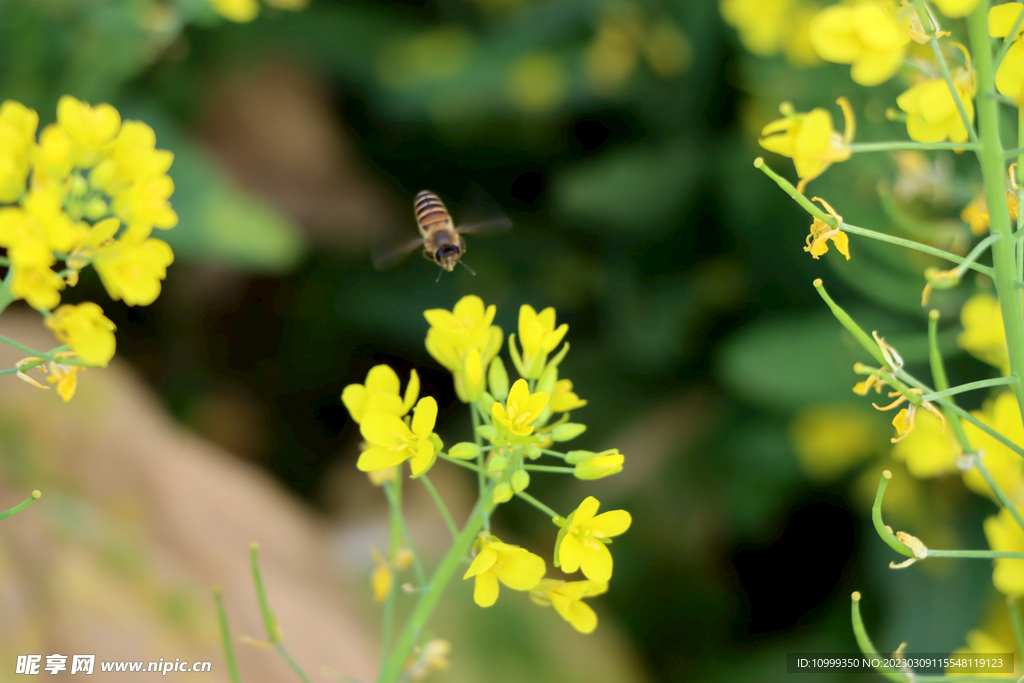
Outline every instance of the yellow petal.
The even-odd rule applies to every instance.
[[[429,436],[435,426],[438,409],[436,401],[433,397],[427,396],[422,399],[417,403],[412,420],[412,432],[421,438],[425,438]]]
[[[581,601],[573,601],[568,606],[567,611],[561,615],[577,630],[582,633],[588,634],[594,631],[598,622],[597,616],[593,609]]]
[[[499,594],[499,585],[497,577],[493,571],[487,571],[476,576],[474,591],[474,601],[481,607],[489,607],[495,603]]]
[[[407,413],[415,403],[420,391],[420,380],[417,372],[414,368],[411,372],[409,383],[406,389],[402,406],[403,408],[403,414]]]
[[[580,566],[580,558],[581,544],[577,538],[571,534],[566,534],[559,546],[559,561],[561,570],[566,573],[574,573]]]
[[[384,469],[397,465],[404,461],[409,454],[409,450],[391,450],[387,448],[375,446],[361,453],[357,463],[357,469],[364,472],[373,471]]]
[[[600,532],[606,537],[612,537],[617,536],[625,532],[631,525],[631,517],[630,513],[624,510],[615,510],[604,513],[593,518],[586,526],[591,530]]]
[[[905,48],[886,50],[874,50],[863,53],[853,65],[851,69],[851,78],[860,85],[869,86],[878,85],[890,79],[897,71],[902,64],[905,54]]]
[[[605,545],[597,542],[594,546],[580,544],[580,567],[587,578],[593,581],[607,582],[612,576],[613,564],[611,553]]]
[[[579,526],[586,526],[593,518],[599,508],[600,503],[592,496],[588,496],[580,505],[574,513],[572,519],[573,524]]]
[[[389,446],[395,443],[395,433],[407,437],[413,436],[409,429],[401,419],[393,414],[381,412],[365,413],[360,428],[361,435],[370,443],[379,446]]]
[[[368,391],[381,391],[397,395],[399,394],[400,384],[398,376],[392,368],[384,363],[373,367],[368,373],[365,384]]]
[[[490,546],[493,544],[487,544],[481,549],[480,553],[476,556],[464,575],[463,580],[478,575],[488,570],[494,565],[498,558],[498,553]]]
[[[540,557],[519,548],[519,552],[507,552],[501,554],[501,563],[496,567],[495,572],[499,580],[507,586],[515,590],[528,590],[537,585],[545,573],[546,567],[544,560]]]
[[[418,443],[416,453],[410,460],[410,465],[412,477],[416,478],[427,472],[436,460],[434,445],[428,439],[423,439]]]
[[[855,31],[854,22],[854,8],[843,5],[833,5],[821,11],[812,18],[808,29],[812,47],[822,59],[836,63],[847,64],[851,63],[862,53],[863,47]]]
[[[988,15],[988,29],[991,37],[1002,38],[1006,37],[1010,32],[1015,24],[1024,6],[1022,3],[1014,2],[997,5],[990,9]]]

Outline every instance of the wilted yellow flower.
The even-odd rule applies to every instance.
[[[431,438],[437,415],[437,405],[435,399],[429,396],[420,399],[415,408],[410,429],[401,419],[393,414],[380,411],[368,412],[363,415],[360,431],[371,447],[361,454],[356,467],[362,471],[380,470],[398,465],[408,459],[414,478],[429,470],[436,458],[435,446]]]
[[[1014,99],[1019,99],[1024,85],[1024,42],[1019,28],[1018,33],[1014,38],[1013,42],[996,71],[995,81],[997,88],[1001,94]],[[996,5],[989,10],[988,19],[989,34],[996,38],[1006,38],[1015,25],[1024,5],[1017,2]]]
[[[469,401],[464,382],[465,365],[470,349],[477,349],[482,369],[487,366],[500,350],[502,339],[502,329],[492,323],[497,309],[493,304],[485,309],[483,301],[475,295],[468,295],[459,300],[452,311],[433,309],[425,311],[424,316],[431,325],[425,341],[426,348],[433,358],[452,373],[457,396],[464,402]]]
[[[65,304],[58,307],[51,316],[45,319],[45,324],[62,343],[70,345],[80,359],[89,365],[98,366],[106,366],[115,353],[116,341],[113,333],[116,328],[112,322],[104,316],[101,307],[91,301],[76,305]]]
[[[405,416],[415,403],[420,389],[420,381],[416,371],[412,369],[403,399],[400,394],[400,381],[394,370],[384,363],[371,368],[366,377],[365,384],[350,384],[344,388],[341,397],[343,403],[356,423],[361,423],[365,412],[384,412],[400,418]]]
[[[1024,459],[985,432],[964,420],[963,426],[970,443],[975,450],[983,453],[983,463],[997,485],[1015,503],[1024,503]],[[980,411],[971,411],[974,416],[1014,443],[1024,445],[1024,431],[1015,395],[1011,392],[1004,392],[992,399],[987,400]],[[975,467],[963,474],[965,485],[977,493],[994,498],[992,491],[985,480]]]
[[[984,522],[984,532],[991,549],[995,551],[1024,552],[1024,532],[1013,517],[1009,509],[1003,508],[998,515],[986,518]],[[994,561],[993,582],[997,590],[1006,595],[1014,597],[1024,595],[1024,561],[997,557]],[[1018,512],[1024,512],[1019,507]]]
[[[821,58],[827,61],[843,64],[852,64],[851,77],[858,84],[868,86],[881,84],[893,76],[902,64],[910,38],[906,22],[897,18],[894,2],[883,1],[833,5],[824,9],[813,18],[810,25],[810,37],[813,47]]]
[[[844,98],[839,98],[838,102],[844,113],[845,127],[842,136],[834,129],[832,115],[824,108],[817,108],[808,113],[794,113],[791,103],[783,103],[780,108],[783,118],[769,123],[762,129],[759,144],[765,149],[793,159],[800,181],[797,188],[801,193],[809,181],[821,175],[831,164],[847,160],[851,155],[849,148],[855,133],[855,121],[849,102]]]
[[[463,580],[475,577],[474,600],[480,607],[489,607],[495,603],[499,594],[499,581],[512,589],[522,591],[532,589],[539,583],[545,572],[546,567],[543,559],[520,547],[500,542],[498,538],[486,532],[482,532],[478,541],[479,550],[472,563],[464,575]]]
[[[821,480],[835,479],[877,451],[875,438],[878,432],[875,422],[861,410],[844,405],[818,406],[802,410],[794,419],[790,431],[798,462],[805,473],[813,479]]]
[[[910,474],[918,478],[929,478],[957,472],[957,459],[961,453],[961,449],[955,437],[950,432],[943,432],[941,421],[929,413],[922,413],[916,417],[916,428],[912,434],[895,445],[892,450],[893,459],[904,461]]]
[[[630,527],[632,519],[629,513],[623,510],[616,510],[596,515],[600,504],[594,497],[588,496],[573,513],[559,523],[561,527],[556,540],[555,553],[555,566],[560,566],[565,573],[572,573],[580,569],[589,581],[606,582],[612,577],[613,561],[606,544],[613,537],[622,534]]]
[[[818,201],[825,207],[834,220],[834,226],[814,216],[810,229],[810,233],[805,240],[804,251],[809,252],[815,260],[828,251],[828,241],[832,240],[838,251],[849,261],[850,257],[848,235],[839,228],[842,224],[843,220],[826,201],[815,196],[812,201]]]
[[[961,322],[964,330],[957,338],[958,345],[975,357],[1000,369],[1004,375],[1008,375],[1010,371],[1008,353],[999,301],[996,297],[986,293],[977,293],[966,302],[961,310]]]
[[[550,605],[580,633],[592,633],[598,624],[597,614],[581,600],[586,597],[593,597],[606,593],[608,586],[607,582],[598,582],[586,580],[570,582],[544,578],[531,592],[530,597],[534,603],[545,606]]]
[[[954,142],[967,142],[968,132],[958,111],[955,100],[944,79],[937,78],[914,85],[897,98],[897,105],[908,114],[906,122],[909,138],[919,142],[939,142],[947,140]],[[976,91],[973,72],[963,69],[956,69],[952,75],[955,87],[970,122],[974,122],[974,110],[973,99]]]
[[[67,134],[71,143],[73,165],[85,168],[90,168],[96,165],[106,153],[106,147],[118,134],[121,124],[121,119],[117,110],[109,104],[100,104],[93,107],[69,95],[64,95],[57,103],[57,122]]]
[[[549,395],[545,392],[530,393],[526,380],[520,379],[515,382],[511,388],[505,406],[498,402],[492,403],[492,416],[497,423],[503,426],[514,435],[525,436],[532,434],[535,428],[530,424],[538,418],[548,403]]]
[[[141,305],[145,306],[154,302],[161,292],[161,281],[166,278],[166,269],[173,261],[174,256],[170,247],[163,241],[151,238],[139,241],[127,236],[98,251],[93,264],[106,290],[113,300],[122,300],[129,306]]]
[[[69,365],[57,362],[51,362],[49,365],[49,371],[48,382],[56,384],[57,392],[64,402],[68,402],[74,396],[77,386],[77,374],[85,369],[75,365]]]

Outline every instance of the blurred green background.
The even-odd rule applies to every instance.
[[[252,24],[227,24],[202,0],[0,0],[0,99],[20,99],[49,121],[60,94],[113,105],[156,128],[159,146],[175,151],[173,203],[181,224],[163,235],[177,254],[160,300],[146,309],[104,304],[118,328],[119,357],[137,366],[179,422],[266,469],[327,518],[351,514],[355,503],[336,493],[335,474],[353,469],[359,435],[338,399],[342,388],[384,361],[405,377],[414,366],[441,407],[440,432],[450,442],[464,438],[468,425],[447,376],[423,350],[425,308],[447,308],[471,292],[498,306],[497,324],[514,332],[519,304],[556,308],[573,348],[561,369],[589,405],[573,416],[591,426],[580,446],[626,452],[626,472],[592,487],[603,505],[631,510],[635,525],[615,544],[616,578],[597,606],[604,628],[621,631],[646,680],[784,680],[786,652],[854,652],[848,594],[861,590],[868,627],[882,651],[948,652],[962,645],[965,631],[983,623],[992,592],[986,563],[945,563],[891,573],[890,553],[871,531],[868,509],[883,461],[895,470],[891,523],[941,536],[944,547],[982,547],[980,519],[994,510],[955,479],[918,483],[888,458],[891,415],[877,414],[851,393],[853,362],[866,359],[841,332],[810,284],[816,276],[869,329],[878,329],[902,351],[912,371],[926,360],[925,311],[919,304],[926,258],[854,239],[849,263],[833,252],[817,262],[802,250],[810,219],[753,166],[757,133],[787,98],[803,111],[847,95],[860,115],[858,140],[902,138],[901,126],[884,118],[902,84],[865,90],[851,83],[845,66],[794,67],[784,59],[749,56],[713,1],[433,0],[378,2],[315,0],[299,13],[266,8]],[[840,164],[811,186],[854,224],[951,241],[968,234],[956,217],[975,181],[951,153],[925,171],[956,179],[962,195],[923,206],[923,190],[891,188],[910,174],[885,153]],[[376,272],[369,263],[373,245],[415,235],[411,198],[423,187],[439,192],[458,219],[478,188],[515,222],[511,234],[468,237],[468,265],[434,282],[437,268],[415,254],[391,272]],[[502,534],[525,546],[549,542],[547,521],[514,504],[500,511]],[[536,477],[537,495],[561,511],[573,508],[582,489]],[[951,355],[964,291],[935,293]],[[853,421],[860,446],[813,446],[815,433]],[[974,360],[952,359],[953,382],[985,372]],[[486,654],[456,641],[453,672]],[[89,270],[73,296],[102,300],[99,282]],[[529,662],[530,647],[512,638],[509,657]],[[768,154],[767,163],[792,178],[791,162]],[[854,680],[849,673],[806,680]]]

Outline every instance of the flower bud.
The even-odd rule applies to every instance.
[[[580,480],[593,480],[598,479],[616,474],[623,470],[624,455],[617,453],[597,454],[576,464],[573,475]]]
[[[103,218],[109,214],[109,208],[106,202],[101,197],[95,197],[86,204],[84,211],[85,216],[92,221],[96,221]]]
[[[562,442],[571,440],[583,434],[586,430],[586,425],[577,423],[564,423],[555,427],[550,434],[552,439],[557,442]]]
[[[79,175],[75,175],[72,180],[70,192],[73,197],[82,197],[89,191],[89,184],[86,179]]]
[[[491,394],[484,390],[481,393],[476,403],[481,412],[486,415],[490,415],[492,405],[496,402]]]
[[[521,469],[513,473],[510,480],[512,488],[516,492],[520,492],[524,490],[528,487],[530,480],[529,473]]]
[[[496,400],[504,402],[507,398],[509,390],[509,380],[508,375],[502,360],[498,355],[491,362],[488,373],[488,384],[492,395]]]
[[[541,457],[542,453],[540,448],[535,444],[529,444],[523,448],[523,455],[527,458],[531,460],[536,460]]]
[[[583,450],[572,450],[567,453],[565,460],[567,464],[574,465],[596,455],[594,452]],[[613,453],[614,451],[608,451]]]
[[[513,497],[514,493],[510,483],[502,482],[496,486],[492,495],[493,502],[496,504],[507,502]]]
[[[495,428],[489,425],[481,425],[476,427],[476,433],[482,437],[491,441],[497,440],[497,432]]]
[[[504,471],[508,466],[508,458],[502,455],[494,455],[487,461],[487,470],[492,473],[498,473]]]
[[[558,371],[557,366],[549,365],[543,372],[538,380],[535,390],[538,392],[543,391],[551,395],[554,391],[558,377]]]
[[[461,442],[452,446],[448,452],[449,457],[462,460],[469,460],[477,458],[481,451],[479,446],[471,442]]]

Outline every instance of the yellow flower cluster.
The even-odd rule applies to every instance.
[[[213,7],[220,15],[229,20],[240,23],[246,23],[252,21],[258,16],[260,8],[258,0],[210,0]],[[297,11],[305,8],[310,0],[264,0],[268,6],[279,9]]]
[[[749,51],[761,57],[771,57],[782,51],[790,63],[799,66],[812,65],[820,61],[811,43],[809,29],[811,20],[818,10],[817,4],[798,0],[720,0],[719,7],[724,20],[739,31],[740,40]]]
[[[174,157],[170,152],[156,149],[154,131],[143,122],[122,121],[116,109],[108,104],[93,106],[66,95],[57,102],[57,121],[37,132],[38,114],[15,101],[0,104],[0,204],[0,247],[5,249],[9,272],[3,284],[12,299],[22,299],[45,315],[46,325],[83,365],[105,366],[115,353],[114,326],[96,303],[61,304],[61,291],[77,284],[79,271],[91,263],[111,298],[132,306],[151,304],[157,297],[174,254],[165,242],[149,237],[154,228],[171,229],[179,220],[168,202],[175,186],[167,174]],[[72,356],[64,355],[67,378],[78,371]],[[69,380],[60,382],[65,401],[74,393]],[[66,265],[59,273],[53,269],[59,260]]]

